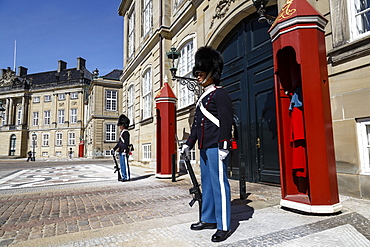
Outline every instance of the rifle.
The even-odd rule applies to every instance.
[[[185,152],[183,155],[182,155],[185,161],[186,168],[190,177],[193,187],[189,189],[189,193],[193,196],[192,200],[189,203],[190,207],[194,207],[193,206],[197,200],[198,201],[199,217],[199,221],[201,221],[202,205],[202,193],[200,187],[200,185],[197,180],[189,158],[186,154]],[[182,143],[181,145],[176,135],[176,140],[180,148],[182,147]]]
[[[114,152],[112,152],[113,159],[115,163],[114,170],[115,168],[114,173],[118,172],[118,181],[121,181],[122,179],[121,172],[120,174],[120,169],[115,156]]]

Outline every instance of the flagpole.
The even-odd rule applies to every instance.
[[[15,39],[14,46],[14,67],[13,68],[16,73],[16,41]]]

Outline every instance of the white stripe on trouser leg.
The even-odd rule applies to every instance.
[[[128,161],[126,153],[124,156],[125,161],[125,165],[126,169],[127,179],[130,179],[130,176],[128,166]]]
[[[222,219],[222,230],[227,231],[227,221],[226,202],[226,193],[224,181],[223,164],[223,163],[219,156],[219,178],[221,197],[221,201]]]

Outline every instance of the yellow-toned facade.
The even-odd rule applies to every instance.
[[[0,138],[2,138],[0,154],[1,158],[14,158],[27,157],[30,151],[35,159],[42,158],[67,158],[84,157],[83,149],[79,149],[79,145],[84,136],[85,123],[84,119],[85,115],[87,89],[91,80],[91,73],[85,69],[85,61],[83,58],[77,58],[77,67],[72,69],[67,69],[67,63],[63,61],[58,61],[58,70],[33,74],[27,74],[27,69],[20,66],[17,74],[9,68],[2,70],[0,81],[0,98],[6,111],[2,111]]]
[[[88,92],[88,102],[86,112],[86,122],[85,137],[86,157],[93,158],[97,158],[110,157],[111,155],[110,151],[117,143],[119,135],[119,131],[117,125],[118,118],[121,113],[123,105],[122,98],[122,84],[119,79],[119,75],[121,74],[121,70],[114,72],[118,72],[114,78],[107,76],[94,76]]]

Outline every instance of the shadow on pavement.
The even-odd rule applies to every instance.
[[[247,204],[251,202],[251,200],[243,199],[234,199],[231,203],[231,220],[230,227],[233,234],[236,231],[239,226],[241,221],[245,221],[251,219],[254,213],[254,208],[247,205]]]
[[[130,179],[131,181],[135,181],[149,178],[150,177],[155,175],[153,174],[146,174],[148,175],[144,175],[136,177]]]

